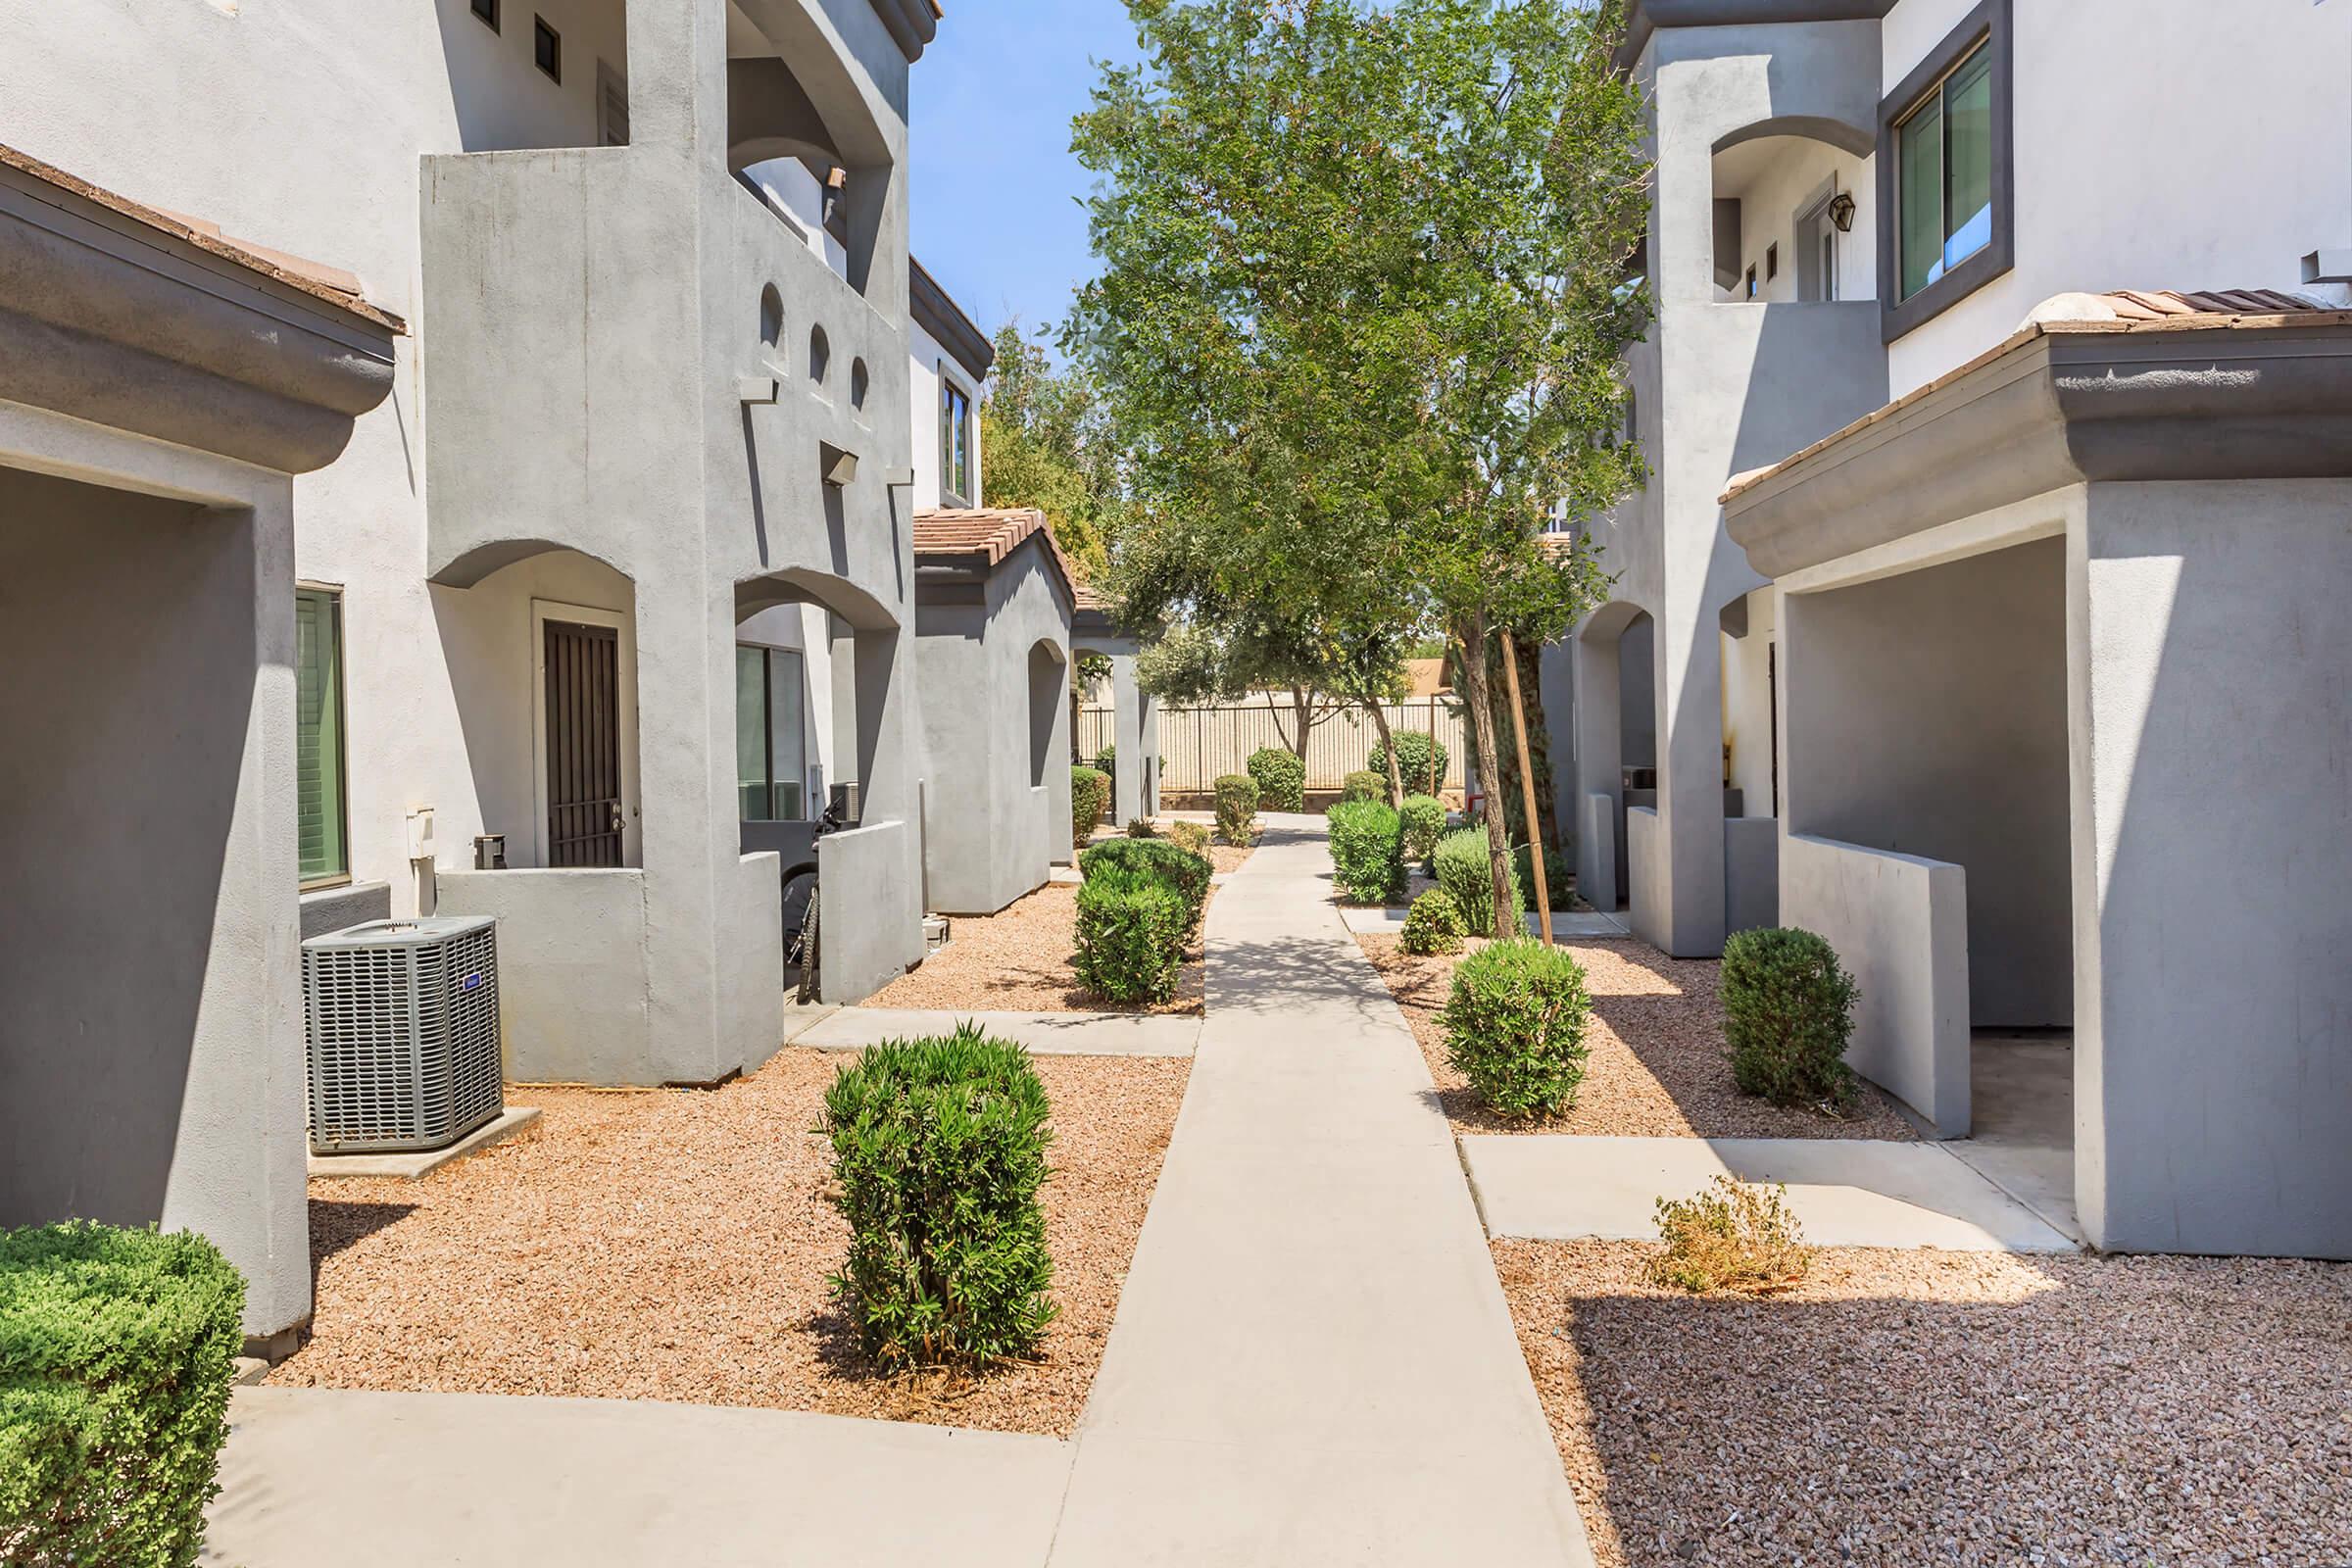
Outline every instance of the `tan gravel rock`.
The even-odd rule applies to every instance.
[[[1003,1368],[969,1384],[875,1377],[859,1360],[851,1327],[829,1298],[825,1277],[841,1265],[848,1230],[830,1201],[831,1151],[816,1129],[823,1092],[844,1058],[790,1048],[756,1075],[718,1091],[616,1093],[532,1087],[515,1096],[545,1111],[537,1132],[452,1165],[424,1180],[313,1183],[310,1214],[318,1288],[313,1339],[268,1378],[271,1385],[620,1397],[776,1407],[1064,1436],[1073,1428],[1098,1364],[1189,1074],[1188,1060],[1041,1056],[1035,1064],[1054,1104],[1053,1175],[1043,1191],[1060,1312],[1036,1362]]]
[[[1036,1011],[1200,1013],[1204,992],[1204,955],[1198,940],[1180,970],[1175,997],[1166,1004],[1140,1006],[1115,1004],[1082,989],[1070,962],[1076,947],[1076,885],[1051,882],[993,915],[954,917],[950,945],[862,1004],[874,1007]]]
[[[2352,1266],[2268,1260],[2022,1256],[1932,1251],[1824,1250],[1801,1288],[1770,1300],[1700,1299],[1654,1290],[1641,1276],[1652,1244],[1501,1242],[1493,1248],[1520,1339],[1602,1568],[1657,1564],[2196,1565],[2311,1568],[2352,1562]]]
[[[1868,1084],[1843,1116],[1777,1107],[1738,1091],[1725,1054],[1717,989],[1720,961],[1669,958],[1639,939],[1563,943],[1585,969],[1592,1010],[1587,1070],[1574,1106],[1562,1116],[1543,1121],[1508,1121],[1486,1110],[1461,1075],[1447,1063],[1441,1016],[1459,956],[1415,956],[1404,953],[1396,935],[1359,934],[1358,944],[1385,978],[1410,1024],[1440,1092],[1441,1102],[1457,1132],[1554,1133],[1622,1136],[1849,1138],[1910,1140],[1917,1134],[1891,1103]]]

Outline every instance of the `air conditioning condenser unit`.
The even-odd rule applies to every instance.
[[[495,918],[489,916],[371,921],[303,943],[311,1149],[318,1153],[430,1151],[445,1148],[498,1117],[504,1108]]]

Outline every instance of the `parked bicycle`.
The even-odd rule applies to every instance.
[[[819,872],[813,867],[789,878],[783,891],[783,921],[788,933],[786,966],[798,968],[797,1001],[804,1005],[817,999],[820,983],[821,947],[819,937]],[[848,826],[845,795],[836,792],[813,825],[816,842]]]

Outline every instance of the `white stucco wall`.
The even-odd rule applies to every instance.
[[[1778,636],[1778,594],[1769,586],[1746,595],[1747,632],[1742,638],[1719,633],[1723,671],[1723,735],[1729,755],[1729,781],[1742,793],[1742,816],[1763,818],[1774,815],[1772,651]]]
[[[1858,209],[1850,231],[1836,235],[1837,286],[1831,300],[1872,299],[1876,293],[1876,262],[1874,163],[1826,143],[1799,136],[1769,136],[1742,143],[1715,155],[1715,198],[1741,200],[1741,266],[1756,268],[1759,303],[1785,303],[1798,301],[1799,265],[1795,246],[1795,219],[1828,182],[1854,196]],[[1744,289],[1717,289],[1717,302],[1744,301]],[[1780,264],[1777,275],[1766,278],[1768,249],[1777,245]]]
[[[2015,269],[1889,346],[1890,392],[1898,397],[2000,342],[2039,301],[2069,290],[2262,287],[2301,291],[2300,257],[2316,249],[2352,247],[2352,5],[2286,0],[2015,0]],[[1884,91],[1891,90],[1969,12],[1973,0],[1898,0],[1883,24]],[[2316,293],[2341,302],[2345,290],[2323,285]]]
[[[980,383],[920,324],[910,324],[910,404],[913,433],[914,504],[917,511],[936,509],[948,504],[943,495],[943,458],[940,435],[943,375],[962,388],[971,401],[972,494],[962,499],[972,506],[984,505],[984,481],[979,434]]]

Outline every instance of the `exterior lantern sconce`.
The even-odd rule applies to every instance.
[[[1839,191],[1832,199],[1827,213],[1838,232],[1846,233],[1851,231],[1856,213],[1856,201],[1849,192]]]

